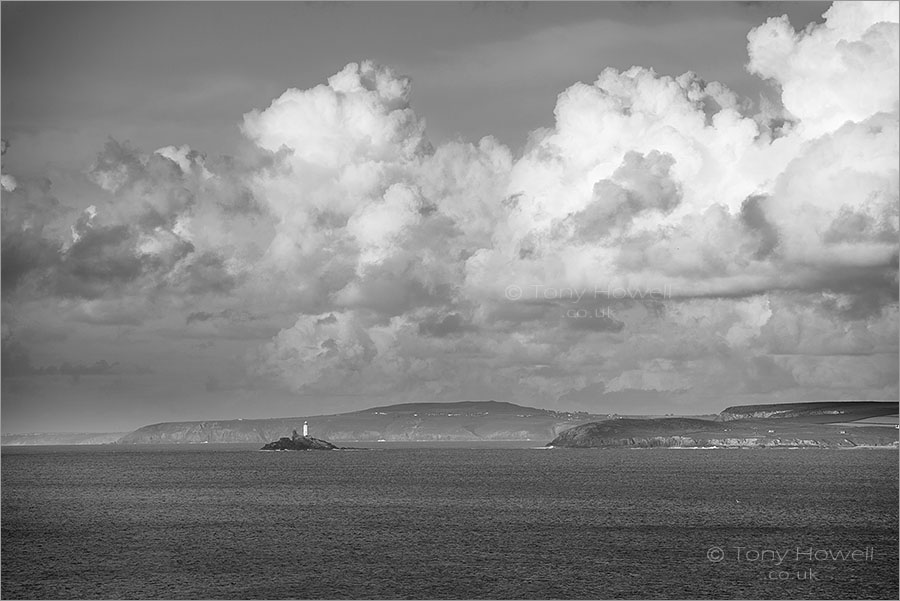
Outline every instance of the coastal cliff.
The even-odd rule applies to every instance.
[[[819,402],[787,403],[770,405],[749,405],[728,407],[719,414],[717,421],[732,421],[754,419],[801,419],[808,422],[827,423],[855,421],[896,415],[898,410],[898,402],[876,401],[823,401]]]
[[[7,446],[65,445],[96,445],[116,443],[126,433],[122,432],[112,433],[88,433],[66,432],[35,432],[37,433],[5,434],[0,437],[0,445]]]
[[[223,420],[192,422],[167,422],[144,426],[118,439],[119,444],[187,444],[210,443],[264,443],[277,439],[285,433],[303,426],[304,418],[287,418],[285,419],[240,420]]]
[[[275,440],[294,430],[301,430],[304,421],[310,421],[317,437],[337,442],[488,441],[528,440],[545,442],[573,425],[599,419],[599,415],[560,412],[534,408],[498,401],[462,401],[450,403],[412,403],[378,407],[350,413],[317,416],[263,419],[241,419],[187,422],[168,422],[144,426],[120,438],[118,443],[126,444],[264,443]]]
[[[496,401],[462,401],[449,403],[410,403],[378,407],[349,413],[308,417],[249,419],[162,423],[145,426],[120,438],[119,444],[265,443],[284,437],[286,433],[300,429],[308,419],[317,437],[335,442],[532,441],[560,446],[882,446],[896,440],[897,402],[873,401],[837,401],[728,407],[717,416],[687,417],[640,417],[620,418],[616,416],[547,410]]]
[[[880,447],[898,447],[897,429],[890,427],[825,425],[785,419],[773,420],[745,420],[725,422],[677,418],[661,418],[644,420],[626,419],[611,420],[580,425],[563,432],[546,446],[553,447],[596,448],[631,447],[638,448],[671,447],[764,448],[791,448],[804,447],[825,448]]]

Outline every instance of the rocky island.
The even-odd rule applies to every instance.
[[[290,437],[283,437],[276,441],[268,443],[263,446],[261,450],[274,451],[291,451],[314,450],[332,450],[340,448],[330,442],[314,438],[307,435],[299,435],[295,429]]]

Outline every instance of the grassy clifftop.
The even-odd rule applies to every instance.
[[[749,405],[728,407],[721,412],[718,419],[722,421],[730,421],[748,419],[792,419],[818,423],[827,423],[850,422],[868,418],[894,416],[898,413],[898,403],[894,401],[823,401],[817,402]]]
[[[462,401],[450,403],[415,403],[378,407],[350,413],[308,417],[160,423],[143,427],[119,439],[124,444],[173,443],[264,443],[289,435],[294,430],[302,431],[303,421],[309,421],[311,434],[327,440],[344,442],[469,441],[531,440],[542,443],[571,426],[598,418],[584,413],[565,413],[495,401]]]
[[[893,416],[897,411],[897,402],[821,402],[730,407],[714,420],[667,418],[639,420],[621,419],[582,424],[560,433],[548,446],[561,447],[822,447],[829,448],[867,446],[898,446],[898,430],[890,425],[863,425],[869,418]]]

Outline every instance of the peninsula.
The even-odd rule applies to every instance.
[[[565,412],[529,407],[507,402],[484,400],[474,401],[409,403],[375,407],[348,413],[300,417],[239,419],[160,423],[144,426],[120,438],[119,444],[163,444],[266,443],[284,437],[293,430],[301,431],[305,421],[315,425],[316,436],[339,444],[343,442],[425,442],[532,441],[542,444],[575,425],[608,417],[580,412]]]
[[[728,407],[715,420],[680,418],[632,419],[614,419],[581,424],[561,433],[549,443],[547,447],[599,448],[631,447],[638,448],[671,447],[752,448],[808,448],[898,447],[897,402],[856,402],[836,401]]]

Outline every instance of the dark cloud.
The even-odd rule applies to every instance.
[[[841,320],[860,320],[879,315],[888,307],[896,302],[896,286],[888,289],[876,290],[866,290],[856,294],[850,295],[846,299],[828,298],[823,300],[821,306],[827,311],[838,316]]]
[[[564,315],[564,323],[568,329],[599,332],[621,332],[625,327],[625,323],[614,318],[610,307],[602,307],[598,306],[591,308],[580,307],[576,308],[561,309]]]
[[[820,273],[803,284],[804,291],[817,293],[824,292],[835,293],[841,295],[841,301],[826,298],[823,302],[825,307],[843,319],[854,320],[881,314],[884,310],[895,308],[898,300],[898,262],[896,254],[885,266],[845,266],[835,267],[827,273]]]
[[[225,294],[232,290],[237,284],[236,278],[230,274],[226,267],[224,258],[212,252],[204,252],[193,259],[186,268],[178,285],[189,294],[196,295],[211,294]]]
[[[4,335],[2,339],[2,357],[0,357],[0,368],[3,378],[27,375],[31,375],[34,371],[28,351],[19,341],[14,339],[8,335]]]
[[[242,323],[264,319],[261,316],[252,314],[246,311],[226,309],[218,312],[199,311],[190,313],[186,318],[186,325],[196,322],[204,322],[216,319],[224,319],[234,323]]]
[[[386,262],[390,267],[381,266],[370,268],[355,287],[356,294],[348,299],[347,307],[370,309],[387,317],[401,315],[415,308],[444,305],[452,298],[453,288],[448,284],[430,285],[425,279],[404,271],[394,271],[391,267],[403,267],[405,260],[397,259]]]
[[[187,209],[195,202],[195,194],[185,184],[190,175],[177,161],[158,152],[145,155],[128,143],[109,138],[90,169],[88,176],[103,189],[120,196],[126,196],[147,209],[155,209],[167,218]],[[201,153],[188,149],[179,155],[173,154],[176,158],[181,159],[190,167],[204,160]]]
[[[84,375],[103,375],[112,373],[120,363],[116,362],[110,363],[105,360],[99,360],[92,364],[83,364],[64,362],[57,366],[52,365],[40,368],[35,372],[39,375],[56,375],[56,374],[77,376]]]
[[[127,369],[118,362],[109,362],[105,360],[99,360],[91,364],[64,362],[58,365],[34,366],[27,348],[16,338],[8,333],[3,336],[2,343],[2,364],[2,378],[54,376],[70,376],[75,382],[81,375],[116,375],[130,372],[135,373],[145,373],[139,368]]]
[[[45,238],[36,230],[29,229],[21,231],[5,233],[2,240],[2,253],[0,270],[0,282],[4,296],[10,295],[29,274],[36,273],[46,276],[47,270],[53,267],[59,262],[60,254],[60,245]]]
[[[614,173],[612,179],[629,190],[626,209],[633,214],[648,210],[656,210],[667,214],[681,202],[681,188],[672,178],[670,172],[676,160],[670,154],[654,150],[644,154],[634,151],[630,151],[626,153],[620,166]]]
[[[64,375],[72,376],[97,375],[119,376],[128,374],[135,375],[149,375],[155,373],[153,369],[147,366],[134,365],[130,366],[124,365],[119,362],[109,362],[105,360],[99,360],[91,364],[64,362],[58,365],[43,366],[34,370],[33,375],[43,376]]]
[[[45,282],[48,271],[56,266],[60,259],[61,243],[46,234],[47,224],[64,215],[68,211],[51,192],[52,184],[48,178],[36,178],[18,182],[14,190],[4,190],[2,196],[2,219],[0,223],[2,230],[2,290],[4,296],[8,296],[31,274],[37,275],[41,285]]]
[[[126,142],[120,142],[110,137],[106,142],[102,151],[98,154],[89,174],[92,180],[105,189],[114,192],[123,187],[131,185],[143,177],[146,171],[138,156],[137,152]]]
[[[535,322],[544,319],[550,312],[558,309],[555,303],[538,300],[523,300],[519,301],[512,301],[498,302],[488,305],[486,313],[487,318],[491,323],[504,322],[513,325],[528,322]]]
[[[70,227],[62,226],[61,218],[72,210],[62,204],[51,192],[51,181],[46,179],[29,179],[17,184],[16,189],[3,193],[2,248],[2,285],[5,297],[27,280],[36,280],[35,295],[49,294],[67,298],[96,299],[123,291],[130,285],[153,288],[166,287],[166,280],[181,260],[194,252],[194,245],[174,232],[176,218],[192,204],[193,193],[179,186],[162,185],[181,176],[180,168],[174,161],[156,154],[144,160],[129,146],[110,140],[99,157],[91,176],[100,183],[118,189],[128,187],[144,190],[133,198],[123,199],[121,206],[127,209],[130,201],[136,208],[134,213],[101,213],[93,205],[84,211]],[[230,287],[229,278],[211,272],[217,265],[205,256],[189,272],[187,279],[195,283],[191,289],[207,287],[220,290]],[[143,201],[145,196],[156,202]]]
[[[764,207],[767,197],[756,195],[744,200],[741,206],[740,218],[744,225],[759,237],[759,247],[753,258],[758,260],[767,258],[777,246],[779,241],[779,235],[775,226],[766,216]]]
[[[434,316],[419,322],[418,327],[419,334],[439,338],[460,334],[473,328],[464,323],[463,318],[457,313],[451,313],[442,317]]]
[[[137,279],[143,271],[144,264],[135,247],[135,242],[129,227],[125,225],[101,226],[91,226],[83,216],[74,228],[79,237],[63,255],[59,265],[56,291],[60,296],[94,299]]]
[[[204,322],[214,318],[219,315],[217,314],[201,311],[197,312],[193,312],[188,315],[186,319],[186,324],[188,325],[195,321],[200,322]]]
[[[611,178],[594,183],[592,199],[585,209],[571,214],[559,226],[573,228],[575,241],[587,243],[605,238],[613,228],[626,228],[636,216],[647,211],[671,212],[681,201],[681,188],[671,179],[670,170],[675,161],[671,155],[653,150],[645,155],[635,151],[629,151]]]
[[[890,216],[884,215],[880,220],[861,211],[856,211],[844,206],[823,236],[823,241],[829,244],[856,243],[871,241],[894,242],[897,238],[897,233],[891,224]]]
[[[161,285],[173,270],[176,268],[180,261],[195,252],[195,246],[190,242],[176,237],[169,241],[167,245],[154,253],[142,253],[140,256],[144,272],[155,274],[160,285]]]
[[[218,200],[219,207],[228,215],[247,215],[262,214],[264,210],[263,206],[249,189],[242,187],[237,189],[234,193]]]
[[[47,223],[67,213],[70,210],[63,206],[52,191],[53,184],[49,178],[30,178],[17,180],[15,190],[4,190],[2,196],[2,207],[3,215],[2,224],[4,232],[19,229],[33,229],[41,231]]]

